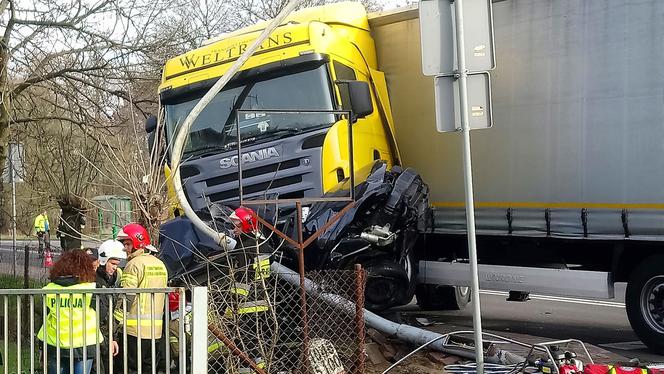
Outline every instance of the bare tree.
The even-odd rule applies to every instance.
[[[27,166],[22,177],[25,182],[23,188],[25,194],[27,189],[33,202],[39,204],[26,204],[31,210],[27,217],[32,217],[39,211],[51,206],[48,202],[56,201],[61,210],[58,232],[63,236],[61,242],[65,249],[81,247],[81,229],[86,208],[85,199],[89,191],[94,189],[93,183],[98,173],[91,163],[99,163],[103,161],[100,155],[102,144],[91,134],[85,132],[78,126],[67,121],[52,119],[31,122],[20,128],[13,129],[13,135],[21,140],[25,154],[23,162]],[[55,219],[51,219],[51,224],[55,225]]]
[[[88,138],[97,138],[97,132],[114,133],[119,108],[130,102],[141,111],[155,103],[155,94],[130,99],[127,86],[145,83],[156,87],[164,57],[155,52],[168,49],[179,33],[176,29],[155,31],[155,24],[163,23],[162,17],[169,17],[170,3],[164,0],[149,1],[141,0],[76,0],[65,2],[54,0],[1,0],[0,5],[0,24],[4,30],[0,42],[0,93],[2,100],[0,107],[0,155],[5,155],[10,129],[37,123],[43,126],[65,123],[79,127]]]
[[[229,2],[237,11],[236,15],[237,19],[235,27],[247,26],[260,21],[274,18],[287,4],[289,0],[230,0]],[[301,9],[345,0],[303,0],[299,7]],[[381,6],[379,0],[361,0],[360,2],[370,11],[380,10]]]

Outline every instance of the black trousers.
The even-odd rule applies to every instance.
[[[120,344],[120,353],[115,357],[114,364],[114,372],[122,373],[124,367],[123,356],[126,350],[127,360],[127,373],[136,374],[140,365],[142,373],[151,373],[153,365],[152,358],[152,339],[139,339],[131,335],[127,335],[127,347],[123,347],[121,339],[117,342]],[[155,339],[155,355],[156,361],[153,363],[156,365],[157,371],[164,370],[163,360],[164,356],[162,355],[164,342],[163,339]],[[138,354],[138,346],[140,343],[140,358]]]

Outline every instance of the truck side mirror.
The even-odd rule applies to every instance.
[[[373,113],[373,108],[369,86],[367,82],[351,80],[337,80],[336,82],[342,90],[346,87],[348,95],[347,96],[350,102],[350,109],[353,115],[353,122],[355,122],[357,118],[363,118],[372,113]]]
[[[146,119],[145,124],[145,129],[146,133],[150,134],[150,133],[154,132],[157,127],[157,117],[153,115],[149,115]]]

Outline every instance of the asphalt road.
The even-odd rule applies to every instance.
[[[39,258],[37,253],[38,243],[36,239],[32,240],[17,240],[16,244],[17,250],[16,263],[17,261],[17,274],[23,274],[24,258],[24,248],[27,244],[30,248],[29,266],[33,268],[43,268],[43,259]],[[0,241],[0,272],[5,273],[11,273],[13,268],[13,256],[12,241],[4,239]],[[60,250],[59,245],[59,239],[51,240],[53,252],[54,260],[56,260]],[[88,242],[84,242],[84,246],[95,246],[100,243]]]
[[[524,302],[505,302],[506,292],[481,291],[482,324],[485,330],[516,333],[536,336],[551,340],[575,338],[629,358],[638,358],[643,361],[656,362],[664,362],[664,356],[649,352],[632,331],[625,312],[624,301],[625,284],[616,284],[616,300],[595,300],[531,295],[531,300]],[[451,324],[472,329],[472,309],[470,305],[462,311],[454,311],[434,312],[426,317],[432,321]],[[406,313],[418,314],[416,305],[405,307]]]

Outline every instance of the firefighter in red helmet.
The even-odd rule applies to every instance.
[[[235,282],[230,289],[234,301],[225,312],[226,318],[233,318],[239,325],[241,330],[252,331],[260,330],[268,325],[266,314],[269,309],[269,305],[265,300],[261,300],[263,295],[259,291],[262,282],[270,276],[270,256],[271,250],[268,246],[259,228],[257,216],[252,209],[240,206],[229,216],[235,227],[235,234],[239,243],[243,242],[243,236],[246,240],[244,244],[246,253],[254,255],[252,261],[246,274],[237,274]],[[260,347],[261,343],[254,339],[248,339],[244,342],[246,349],[246,353],[254,360],[257,367],[264,368],[265,364],[263,360]],[[246,367],[242,369],[254,372]]]
[[[159,362],[159,357],[154,364],[151,360],[152,340],[161,339],[162,335],[164,316],[165,296],[162,292],[151,294],[144,294],[140,297],[132,296],[127,297],[127,310],[123,312],[121,302],[117,306],[121,308],[116,309],[115,318],[119,324],[125,323],[127,338],[126,352],[127,356],[127,365],[130,372],[136,371],[141,366],[141,372],[147,373],[152,371],[153,366]],[[167,288],[168,275],[166,265],[152,254],[158,251],[151,243],[147,230],[142,226],[136,223],[130,223],[122,228],[116,239],[123,243],[128,259],[120,283],[122,288]],[[139,343],[141,348],[139,358],[138,349]],[[122,342],[122,336],[117,340]]]
[[[236,234],[243,234],[257,233],[258,229],[258,223],[256,215],[251,209],[247,208],[241,206],[235,209],[229,217],[236,227]]]

